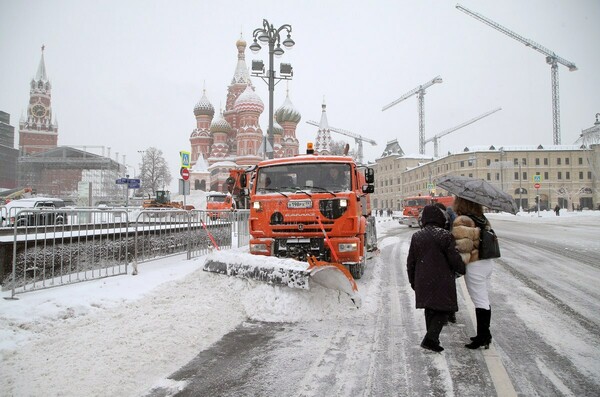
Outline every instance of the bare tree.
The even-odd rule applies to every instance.
[[[563,185],[555,191],[558,197],[561,198],[566,199],[567,203],[567,207],[568,211],[576,209],[574,202],[576,200],[583,194],[592,194],[592,189],[588,187],[582,187],[577,189],[573,189]]]
[[[164,158],[161,150],[154,147],[150,147],[144,151],[142,162],[139,166],[140,170],[141,188],[144,194],[154,195],[155,190],[164,190],[164,187],[169,185],[172,179],[167,163]]]
[[[333,139],[330,143],[330,148],[332,156],[333,155],[337,155],[342,156],[346,154],[343,153],[346,151],[346,147],[348,144],[344,141],[333,141]],[[356,161],[357,159],[357,153],[355,149],[349,149],[348,153],[346,155],[351,157]]]

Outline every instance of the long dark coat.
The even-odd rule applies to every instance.
[[[412,236],[407,262],[407,269],[409,281],[416,294],[416,308],[427,308],[442,311],[458,311],[455,278],[456,273],[465,274],[465,265],[456,248],[455,240],[451,233],[443,228],[445,220],[442,210],[431,205],[424,208],[422,220],[425,227]]]

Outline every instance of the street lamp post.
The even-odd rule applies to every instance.
[[[254,42],[249,47],[253,53],[257,53],[262,48],[258,42],[259,41],[264,44],[268,44],[269,50],[269,69],[266,75],[264,73],[264,67],[262,61],[252,61],[252,71],[253,75],[260,77],[268,84],[269,96],[269,125],[267,133],[268,142],[272,149],[266,154],[269,159],[273,159],[273,146],[274,142],[273,131],[273,99],[275,80],[287,79],[291,79],[292,73],[291,65],[282,63],[280,66],[280,77],[275,77],[275,73],[273,65],[274,61],[274,56],[280,57],[285,51],[281,48],[281,44],[288,49],[291,49],[295,44],[291,37],[292,27],[288,24],[284,24],[277,29],[265,19],[263,19],[263,27],[255,29],[253,33]],[[280,32],[287,31],[287,38],[281,41]]]
[[[518,160],[519,172],[519,209],[522,213],[523,210],[522,205],[522,179],[521,164],[521,160]]]

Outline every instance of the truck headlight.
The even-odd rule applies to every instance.
[[[261,211],[262,209],[262,205],[260,201],[254,201],[252,205],[253,205],[253,209],[257,211]]]
[[[250,252],[253,253],[262,253],[269,252],[267,246],[267,244],[262,243],[258,243],[256,244],[250,244]]]
[[[357,243],[339,243],[338,246],[339,252],[352,252],[357,250]]]
[[[348,203],[347,199],[340,199],[340,207],[343,208],[347,207]]]

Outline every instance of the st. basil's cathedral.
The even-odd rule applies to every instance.
[[[264,150],[263,143],[263,131],[259,124],[259,118],[265,107],[262,100],[255,92],[245,60],[246,42],[240,38],[236,43],[238,60],[231,83],[228,87],[225,110],[216,115],[214,107],[209,100],[205,90],[193,110],[196,120],[196,127],[190,135],[191,155],[191,171],[190,180],[192,189],[201,190],[225,191],[225,181],[229,176],[229,170],[233,168],[243,168],[254,165],[263,159]],[[274,113],[273,132],[273,158],[296,156],[299,151],[299,142],[296,136],[296,128],[301,119],[301,115],[293,106],[288,94],[284,102]]]

